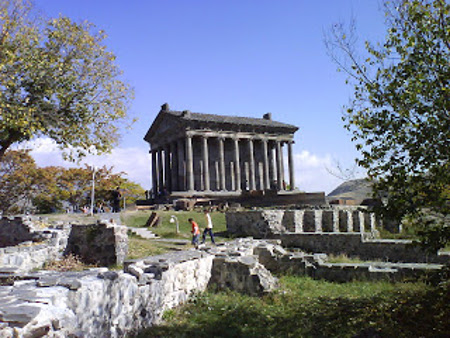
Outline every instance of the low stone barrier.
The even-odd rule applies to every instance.
[[[47,262],[60,259],[65,255],[70,254],[78,256],[86,263],[93,263],[106,266],[122,263],[126,257],[128,248],[127,228],[106,220],[99,221],[95,224],[84,225],[64,223],[50,224],[45,224],[38,220],[34,220],[29,217],[21,217],[7,218],[3,217],[0,221],[0,228],[3,233],[3,243],[19,243],[12,246],[0,248],[0,273],[4,271],[9,272],[13,271],[18,273],[40,268]],[[9,230],[11,236],[7,235]]]
[[[377,221],[375,215],[366,211],[354,208],[330,208],[328,209],[279,210],[230,211],[226,213],[227,231],[236,236],[251,236],[257,238],[270,238],[275,235],[288,232],[303,233],[370,233],[374,238],[377,234]]]
[[[89,224],[85,225],[77,224],[72,225],[71,231],[68,240],[67,246],[65,250],[65,254],[72,254],[80,258],[83,262],[107,266],[117,264],[122,264],[126,257],[128,250],[128,244],[127,227],[118,225],[110,221],[103,220],[93,224]]]
[[[0,221],[0,228],[10,231],[12,235],[2,234],[7,238],[3,238],[3,243],[19,243],[11,246],[0,248],[0,271],[10,271],[23,272],[42,267],[46,262],[59,259],[62,257],[67,245],[67,240],[70,229],[70,225],[57,224],[51,227],[40,228],[36,226],[36,221],[32,221],[30,217],[15,217],[13,218],[2,218]]]
[[[34,228],[33,223],[28,217],[0,217],[0,248],[15,246],[23,242],[32,241],[37,239]]]
[[[449,261],[448,255],[431,254],[424,251],[421,247],[413,245],[411,241],[405,240],[367,239],[360,234],[344,233],[324,233],[320,234],[314,233],[285,233],[278,236],[281,240],[283,247],[296,248],[309,252],[318,253],[318,252],[336,255],[346,255],[350,257],[357,257],[363,260],[379,260],[393,262],[439,263],[443,264]]]

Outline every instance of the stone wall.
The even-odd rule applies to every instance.
[[[41,227],[35,225],[41,225],[40,222],[34,221],[29,217],[15,217],[13,218],[2,218],[0,221],[0,226],[3,230],[3,238],[2,242],[6,244],[19,243],[17,244],[0,248],[0,272],[5,271],[14,271],[18,273],[42,267],[44,263],[52,260],[56,260],[61,258],[67,245],[67,240],[70,229],[70,225],[56,224],[50,227]]]
[[[31,220],[27,217],[0,217],[0,248],[15,246],[23,242],[32,241],[36,241],[40,239],[38,235],[35,233],[35,229]]]
[[[369,233],[373,236],[377,236],[377,221],[374,214],[355,208],[347,208],[343,209],[335,208],[327,209],[278,210],[231,211],[226,213],[227,228],[228,232],[236,236],[251,236],[257,238],[266,238],[277,234],[289,232],[302,233]]]
[[[86,225],[74,225],[62,223],[44,226],[43,222],[26,217],[17,217],[13,218],[1,218],[0,223],[3,232],[2,243],[19,243],[14,245],[0,248],[0,272],[25,272],[41,267],[47,262],[60,259],[64,255],[71,254],[79,256],[86,263],[92,263],[105,266],[122,263],[126,257],[128,248],[127,228],[107,221],[101,221],[96,224]]]
[[[253,295],[258,295],[272,290],[277,286],[277,282],[270,272],[284,272],[342,282],[352,280],[369,280],[380,279],[394,281],[409,279],[414,280],[427,273],[441,269],[442,265],[385,263],[380,262],[349,264],[328,263],[326,254],[309,254],[302,252],[289,252],[282,248],[279,240],[256,240],[245,238],[202,250],[189,250],[124,262],[124,271],[111,271],[106,268],[92,269],[86,271],[61,273],[42,271],[23,275],[11,285],[0,285],[0,337],[118,337],[131,336],[138,331],[160,322],[165,310],[178,306],[195,294],[203,291],[210,287],[216,289],[231,289]]]
[[[22,276],[23,281],[17,281],[12,285],[0,285],[0,299],[2,303],[0,310],[0,337],[36,337],[45,335],[53,337],[123,337],[160,322],[164,311],[185,302],[191,295],[204,291],[208,287],[224,287],[252,294],[258,294],[270,291],[276,286],[276,280],[257,260],[253,253],[254,244],[252,240],[237,240],[237,241],[202,251],[190,250],[125,262],[123,271],[110,271],[105,268],[93,269],[87,271],[59,273],[43,271]]]
[[[117,225],[108,221],[104,220],[95,224],[81,225],[77,224],[73,225],[68,240],[68,244],[65,253],[68,254],[70,253],[79,257],[83,262],[107,266],[116,264],[120,264],[125,260],[128,250],[128,244],[127,227]]]
[[[257,238],[265,238],[286,231],[286,229],[283,225],[283,219],[284,211],[280,210],[260,210],[256,211],[239,211],[227,212],[226,214],[227,232],[236,236],[251,236]]]
[[[444,263],[449,260],[447,256],[435,254],[430,254],[426,252],[418,246],[412,245],[411,241],[405,240],[367,239],[360,234],[352,233],[324,233],[320,234],[314,233],[287,233],[279,236],[284,247],[293,248],[298,248],[308,252],[319,253],[317,252],[338,255],[344,254],[350,257],[357,257],[363,260],[379,260],[393,262],[423,262]]]

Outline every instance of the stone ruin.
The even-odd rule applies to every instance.
[[[15,260],[2,258],[0,269],[0,337],[85,337],[89,336],[110,337],[121,337],[129,335],[161,322],[164,311],[182,304],[192,296],[209,288],[216,290],[230,289],[256,296],[269,292],[277,288],[277,279],[271,274],[286,272],[297,275],[340,282],[355,280],[387,280],[392,281],[415,280],[440,269],[449,261],[446,255],[429,255],[424,259],[424,253],[411,248],[405,241],[383,241],[375,238],[376,229],[360,222],[359,232],[352,231],[340,232],[342,228],[334,226],[332,232],[324,232],[331,217],[321,215],[322,229],[314,217],[315,231],[305,231],[308,227],[300,227],[298,222],[307,223],[308,214],[293,211],[273,210],[227,213],[229,229],[236,229],[239,222],[242,228],[259,229],[259,237],[274,237],[270,239],[241,238],[215,246],[169,253],[142,259],[123,261],[123,271],[104,268],[94,268],[79,272],[32,271],[32,266],[39,266],[37,261],[12,271]],[[0,220],[0,227],[10,227],[15,223],[18,232],[29,233],[27,247],[45,246],[56,256],[61,255],[68,249],[74,227],[62,225],[39,230],[25,231],[20,227],[32,229],[32,221],[16,218]],[[75,227],[83,233],[72,237],[85,244],[76,249],[80,253],[93,254],[98,251],[110,251],[117,261],[126,256],[117,253],[120,246],[124,251],[123,236],[127,228],[101,221],[97,226],[101,229],[116,228],[113,235],[105,230],[101,240],[114,240],[116,249],[111,248],[111,243],[89,249],[89,245],[98,242],[92,241],[93,225]],[[369,256],[377,261],[359,263],[330,263],[327,253],[347,252],[351,255]],[[20,245],[15,247],[4,247],[2,253],[9,255],[16,249],[21,257],[23,252]],[[372,216],[357,215],[357,219],[372,220]],[[9,237],[20,242],[19,235],[15,234]],[[332,217],[331,224],[341,224]],[[371,229],[371,233],[361,232],[361,229]],[[1,230],[8,234],[11,230]]]
[[[226,216],[227,228],[228,233],[238,237],[247,236],[258,238],[279,239],[283,247],[298,249],[312,253],[322,253],[355,257],[365,260],[379,260],[387,262],[442,263],[448,262],[448,255],[444,252],[432,254],[425,251],[420,247],[415,245],[409,240],[380,239],[378,228],[381,224],[376,218],[374,214],[363,208],[335,208],[321,209],[285,210],[252,210],[228,212]]]
[[[46,221],[34,220],[30,217],[1,217],[0,222],[0,273],[29,271],[40,268],[47,262],[60,259],[65,255],[71,254],[77,256],[87,263],[102,265],[122,264],[128,252],[128,240],[126,227],[115,224],[113,220],[105,220],[99,221],[95,224],[73,224],[60,222],[55,224],[46,224]]]

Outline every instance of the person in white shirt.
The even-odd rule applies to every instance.
[[[204,211],[206,222],[206,227],[203,233],[202,240],[202,244],[205,243],[206,239],[206,235],[209,233],[212,243],[215,244],[214,235],[212,230],[213,226],[213,225],[210,214],[209,214],[208,210],[205,209]]]

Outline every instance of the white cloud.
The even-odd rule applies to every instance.
[[[330,174],[327,170],[333,167],[333,163],[331,155],[327,154],[323,157],[312,154],[308,150],[303,150],[302,152],[294,154],[294,161],[296,185],[299,189],[307,192],[324,191],[328,193],[338,186],[343,181]]]
[[[24,149],[31,149],[30,155],[35,159],[38,166],[44,167],[47,166],[77,167],[87,164],[91,166],[102,167],[113,167],[113,173],[123,172],[126,173],[126,177],[132,181],[141,184],[144,189],[149,189],[151,184],[151,176],[150,166],[151,160],[148,152],[145,148],[133,147],[124,148],[120,147],[113,149],[111,153],[100,155],[89,155],[82,160],[78,165],[64,160],[62,156],[62,151],[58,149],[57,144],[52,140],[48,138],[41,138],[36,140],[23,143],[17,148]]]

